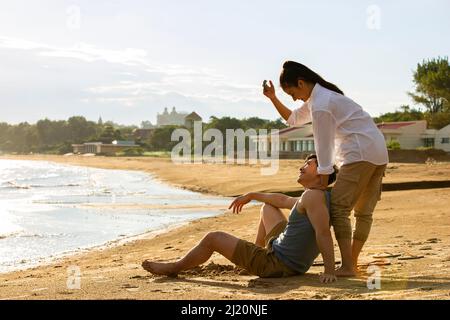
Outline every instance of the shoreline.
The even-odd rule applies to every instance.
[[[47,161],[78,166],[106,169],[127,170],[143,172],[150,175],[158,182],[170,185],[174,187],[213,196],[234,197],[250,191],[294,193],[302,189],[296,182],[297,172],[302,160],[281,159],[278,174],[262,177],[260,171],[261,165],[219,164],[206,163],[202,164],[174,164],[170,158],[152,157],[108,157],[102,156],[84,157],[80,155],[63,156],[59,155],[46,155],[34,154],[32,155],[0,155],[0,159],[13,160]],[[439,162],[432,164],[404,163],[389,163],[386,172],[383,182],[394,187],[390,187],[388,191],[395,191],[395,184],[413,185],[408,188],[402,188],[398,190],[406,190],[415,189],[414,184],[429,183],[437,183],[437,187],[444,182],[450,182],[450,162]],[[264,183],[269,180],[271,184]],[[224,170],[228,176],[224,176]]]
[[[191,221],[184,221],[164,228],[145,232],[139,234],[122,237],[105,242],[105,243],[83,248],[79,248],[75,250],[71,250],[50,256],[23,268],[19,268],[4,272],[0,272],[0,275],[6,275],[17,272],[27,271],[38,268],[47,267],[64,262],[64,260],[87,254],[105,250],[137,241],[146,239],[149,240],[159,235],[170,232],[178,228],[188,225]]]
[[[46,267],[60,263],[67,259],[97,251],[102,251],[107,249],[145,239],[151,239],[161,234],[167,233],[179,228],[187,225],[193,221],[208,218],[208,216],[191,220],[184,221],[172,224],[160,229],[151,230],[140,233],[127,236],[120,236],[115,239],[109,240],[103,243],[66,251],[42,258],[29,264],[25,263],[23,267],[17,266],[5,272],[0,271],[0,275],[5,275],[16,272],[20,272],[42,267]],[[110,209],[157,209],[155,208],[173,209],[186,211],[203,210],[212,208],[218,212],[211,217],[219,216],[225,213],[219,211],[221,207],[217,206],[193,205],[181,205],[165,206],[150,204],[139,204],[129,203],[122,204],[99,203],[95,204],[83,204],[79,208],[95,208],[102,209],[106,207],[110,207]],[[179,189],[184,189],[172,184],[159,180],[154,174],[140,170],[118,169],[105,169],[97,166],[94,168],[100,168],[106,170],[139,171],[148,175],[158,183]],[[25,159],[14,159],[14,160],[33,161],[47,161],[53,163],[62,163],[53,160]],[[0,156],[0,160],[6,159]],[[201,195],[212,195],[203,193]],[[5,237],[0,237],[1,241]],[[84,168],[85,166],[76,165]],[[73,164],[64,164],[74,166]]]
[[[0,299],[155,299],[371,299],[450,299],[450,264],[450,215],[447,208],[450,200],[450,188],[445,189],[407,190],[384,193],[375,211],[373,230],[361,256],[361,268],[367,268],[368,263],[375,263],[382,272],[381,290],[369,290],[366,286],[368,273],[359,278],[341,279],[336,283],[328,286],[318,283],[318,274],[323,271],[321,266],[313,266],[306,275],[279,279],[263,279],[237,272],[231,262],[215,253],[204,266],[181,274],[175,279],[153,276],[141,268],[140,263],[145,259],[172,261],[181,257],[209,231],[224,231],[253,242],[259,217],[259,206],[245,207],[244,211],[238,215],[226,212],[217,216],[194,220],[147,238],[147,233],[141,238],[107,248],[90,250],[48,265],[0,275]],[[153,174],[164,183],[185,184],[190,187],[229,194],[237,191],[298,190],[298,186],[291,183],[292,173],[296,173],[298,161],[285,161],[281,163],[279,175],[272,177],[254,176],[256,169],[250,166],[233,166],[211,165],[183,168],[176,167],[167,160],[140,158],[107,158],[71,159],[45,156],[38,159],[34,156],[36,160],[63,162],[109,169],[127,169],[131,168]],[[428,180],[445,177],[450,171],[450,163],[436,166],[391,164],[389,181],[395,181]],[[67,289],[67,268],[71,266],[79,266],[82,273],[80,290]],[[399,253],[403,256],[424,256],[410,260],[394,258],[378,259],[373,257],[386,252]],[[335,246],[336,260],[339,260],[339,249]],[[28,155],[21,160],[32,160]]]

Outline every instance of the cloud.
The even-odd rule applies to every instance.
[[[147,53],[145,50],[133,48],[128,48],[121,50],[114,50],[98,48],[92,45],[80,42],[70,47],[58,47],[22,39],[0,36],[0,47],[12,49],[31,50],[36,51],[38,55],[50,57],[69,58],[79,59],[86,62],[103,61],[111,63],[117,63],[127,65],[147,65]]]
[[[24,59],[29,61],[27,74],[31,74],[27,86],[36,86],[40,90],[34,90],[38,96],[54,91],[54,87],[59,87],[54,99],[60,99],[61,103],[54,103],[68,106],[78,104],[84,108],[118,110],[119,106],[137,109],[151,105],[154,112],[156,106],[161,109],[165,106],[182,106],[188,111],[195,107],[206,116],[220,112],[240,113],[242,106],[253,105],[252,109],[257,109],[256,105],[267,102],[262,95],[260,86],[243,83],[230,79],[211,68],[198,67],[176,64],[163,64],[152,61],[146,50],[131,48],[116,50],[100,48],[91,44],[81,43],[63,47],[21,39],[0,36],[0,49],[18,50],[19,55],[12,51],[8,55],[15,55],[18,63]],[[20,103],[21,96],[15,98]],[[69,92],[71,97],[64,96]],[[128,113],[124,117],[132,117]],[[66,99],[73,99],[70,103]],[[36,68],[38,63],[40,70]]]
[[[174,64],[160,64],[152,63],[146,50],[133,48],[126,48],[122,50],[115,50],[99,48],[93,45],[82,43],[78,43],[70,47],[59,47],[37,42],[22,39],[0,36],[0,48],[4,48],[24,50],[30,50],[40,56],[55,58],[64,58],[75,59],[90,63],[98,61],[102,61],[113,64],[120,64],[126,66],[136,66],[149,73],[154,73],[164,75],[158,82],[148,82],[144,83],[137,81],[125,84],[119,83],[112,85],[101,85],[88,89],[93,93],[110,93],[114,91],[125,92],[131,91],[136,92],[136,89],[141,92],[148,90],[161,94],[166,92],[175,88],[181,88],[190,86],[197,91],[199,90],[203,92],[197,95],[204,97],[210,94],[220,96],[225,99],[227,93],[232,93],[235,95],[230,100],[234,100],[240,95],[255,95],[256,91],[260,87],[246,84],[233,83],[228,79],[222,75],[218,74],[214,69],[206,68],[196,68],[191,66],[187,66]],[[121,72],[125,75],[136,75],[132,72]],[[191,91],[190,95],[196,96]],[[164,87],[166,90],[160,89]]]

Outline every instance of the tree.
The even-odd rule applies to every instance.
[[[444,106],[448,106],[450,99],[450,66],[448,61],[448,57],[443,58],[439,57],[436,59],[425,60],[417,65],[417,70],[413,73],[415,88],[415,93],[409,93],[415,102],[422,104],[426,107],[428,112],[433,115],[444,110]]]
[[[103,130],[98,140],[103,143],[110,144],[114,139],[115,141],[115,132],[114,128],[110,125],[106,125]]]
[[[410,121],[414,121],[423,120],[425,119],[425,114],[419,110],[415,109],[411,109],[408,105],[403,105],[398,109],[401,109],[394,112],[391,112],[383,114],[378,117],[375,117],[374,120],[376,123],[387,122]]]
[[[205,129],[214,128],[220,130],[225,137],[226,131],[226,129],[236,129],[240,128],[245,129],[243,125],[239,119],[229,117],[225,117],[219,118],[212,116],[207,124]]]
[[[278,118],[277,120],[273,121],[268,121],[264,128],[267,129],[279,129],[279,130],[287,128],[287,126],[285,122],[282,118]]]
[[[444,112],[440,112],[433,115],[429,114],[426,115],[426,119],[428,124],[430,128],[440,129],[450,124],[450,111],[442,111]]]
[[[156,129],[153,133],[149,139],[148,143],[149,147],[152,151],[170,151],[175,145],[179,143],[179,141],[171,141],[171,137],[172,133],[175,129],[180,128],[179,126],[164,126]]]
[[[144,129],[152,129],[154,127],[150,121],[142,121],[141,124],[141,128]]]
[[[97,124],[91,121],[87,121],[84,117],[80,116],[74,116],[68,119],[68,129],[70,133],[70,137],[71,141],[78,143],[84,142],[89,139],[96,135],[97,130],[96,129]]]

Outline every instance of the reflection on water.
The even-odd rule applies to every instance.
[[[158,182],[149,175],[141,172],[118,170],[109,170],[71,166],[39,161],[0,160],[0,273],[32,265],[44,259],[79,249],[103,244],[109,241],[163,228],[186,221],[219,214],[227,207],[230,199],[207,196],[197,193],[171,187]],[[192,208],[198,207],[199,211]]]

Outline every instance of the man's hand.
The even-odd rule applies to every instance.
[[[337,281],[337,277],[333,274],[321,273],[320,276],[320,282],[323,283],[331,283]]]
[[[263,94],[267,97],[272,100],[273,99],[276,97],[275,93],[275,89],[273,84],[271,80],[269,80],[270,86],[266,84],[266,81],[264,81],[263,88]]]
[[[233,211],[233,213],[238,213],[242,211],[243,206],[252,200],[251,195],[250,193],[243,195],[236,198],[231,204],[228,209],[232,209]]]

